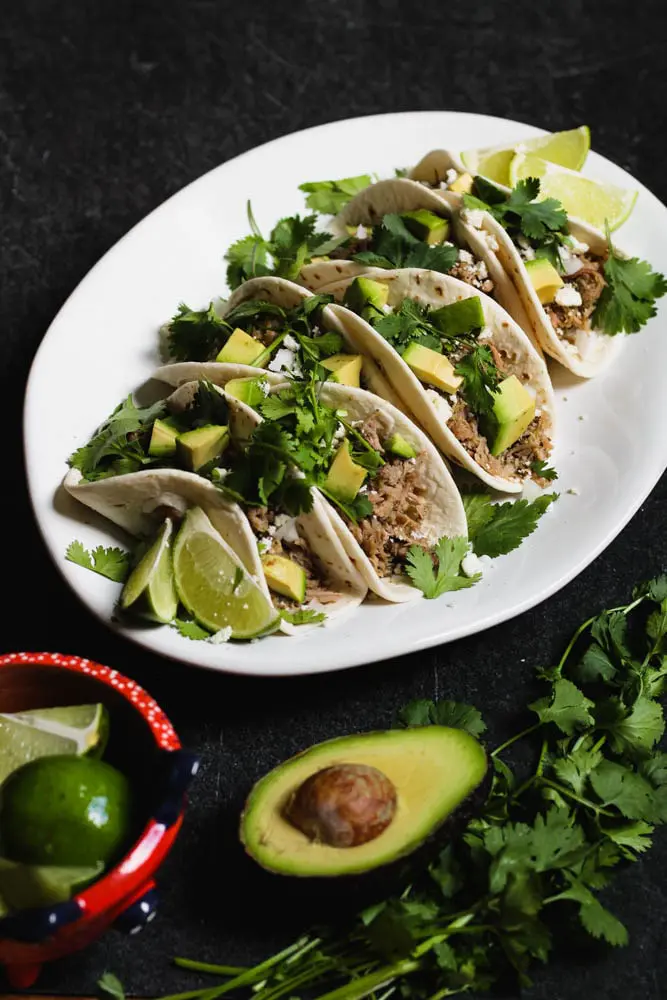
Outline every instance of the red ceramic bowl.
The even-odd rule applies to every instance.
[[[47,653],[16,653],[0,656],[0,712],[12,712],[50,706],[103,702],[111,714],[111,733],[104,759],[123,770],[131,782],[139,809],[134,842],[123,858],[97,881],[69,901],[49,907],[22,911],[0,920],[0,960],[13,987],[25,989],[35,982],[42,964],[78,950],[100,936],[112,924],[134,934],[156,915],[157,896],[153,876],[172,846],[183,821],[186,790],[198,767],[198,757],[183,750],[173,727],[155,701],[135,682],[107,667],[79,657]]]

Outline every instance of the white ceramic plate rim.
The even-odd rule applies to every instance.
[[[660,336],[660,318],[653,319],[645,331],[623,345],[623,360],[598,379],[579,386],[561,370],[556,372],[558,431],[556,458],[561,496],[535,533],[514,553],[499,560],[475,589],[410,606],[365,605],[334,627],[291,638],[275,636],[256,643],[224,646],[186,640],[170,629],[134,629],[110,621],[118,586],[64,560],[66,545],[77,536],[87,545],[113,544],[116,533],[84,509],[54,504],[54,493],[66,470],[65,457],[85,439],[123,395],[141,383],[156,365],[156,331],[182,298],[196,306],[224,289],[221,255],[228,244],[247,232],[243,209],[249,196],[262,226],[267,230],[279,216],[304,209],[297,185],[304,180],[347,175],[374,170],[386,177],[394,167],[415,162],[429,148],[487,146],[544,133],[541,129],[508,120],[453,112],[408,112],[351,119],[322,125],[273,140],[215,168],[171,197],[134,227],[89,271],[53,320],[33,361],[25,397],[24,426],[28,486],[38,525],[55,564],[75,593],[91,611],[121,634],[160,655],[202,667],[241,674],[276,676],[317,673],[359,665],[449,642],[512,618],[554,594],[593,561],[632,517],[667,467],[667,439],[660,434],[665,409],[662,371],[667,371],[667,340]],[[584,173],[639,190],[635,212],[617,235],[619,244],[667,272],[667,209],[644,187],[614,164],[591,152]],[[133,302],[136,310],[120,330],[103,310],[115,307],[122,319]],[[105,350],[96,356],[90,326],[96,325]],[[92,358],[101,361],[102,379],[93,377]],[[151,268],[145,275],[136,273],[142,261]]]

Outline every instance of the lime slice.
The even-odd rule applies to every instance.
[[[247,639],[265,633],[277,623],[278,615],[259,586],[247,572],[239,558],[215,529],[206,515],[199,507],[188,511],[174,543],[173,563],[176,586],[181,601],[188,611],[206,628],[213,632],[230,627],[232,639]]]
[[[580,170],[584,163],[590,147],[590,131],[588,126],[581,126],[575,129],[559,132],[520,141],[511,145],[468,150],[461,154],[462,161],[470,172],[481,174],[498,183],[510,186],[510,167],[516,153],[528,153],[537,155],[546,160],[574,170]]]
[[[530,154],[517,154],[513,159],[510,170],[512,185],[523,178],[536,177],[541,180],[540,199],[552,197],[561,202],[568,213],[603,231],[606,219],[611,230],[618,228],[627,218],[633,209],[637,196],[637,192],[594,180]]]
[[[6,911],[17,910],[55,904],[69,899],[101,874],[105,865],[101,863],[91,866],[71,867],[49,866],[31,866],[0,857],[0,911],[3,903]]]
[[[136,610],[144,616],[163,623],[169,623],[176,615],[178,607],[178,598],[174,584],[172,560],[172,542],[173,524],[170,518],[166,518],[155,540],[129,576],[121,593],[120,604],[124,610],[136,604]]]
[[[11,714],[0,714],[0,782],[4,781],[9,774],[24,764],[41,757],[68,754],[98,756],[103,752],[108,736],[109,723],[107,709],[101,704],[40,709]]]

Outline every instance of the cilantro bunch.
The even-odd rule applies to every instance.
[[[458,248],[451,243],[444,243],[433,246],[415,236],[410,232],[399,214],[389,213],[382,218],[381,225],[373,227],[368,249],[353,253],[351,259],[357,262],[386,269],[414,268],[423,268],[447,274],[458,260]]]
[[[250,330],[268,326],[276,333],[259,364],[265,363],[289,334],[299,344],[299,363],[302,370],[309,370],[322,360],[340,351],[343,346],[342,336],[336,332],[319,333],[318,323],[321,308],[333,299],[327,295],[311,295],[290,310],[266,300],[249,299],[241,303],[221,318],[215,312],[212,304],[201,312],[194,311],[182,304],[168,326],[168,348],[173,361],[205,361],[214,359],[235,328]]]
[[[318,395],[317,375],[314,370],[308,380],[293,383],[278,394],[269,396],[259,407],[265,420],[255,429],[247,447],[232,466],[232,471],[218,487],[226,494],[247,506],[274,506],[294,516],[312,509],[312,487],[316,486],[354,522],[372,512],[371,504],[363,494],[358,494],[355,500],[344,503],[327,491],[324,485],[333,454],[338,446],[334,439],[342,421],[337,412],[321,402]],[[382,464],[382,458],[352,427],[346,427],[353,444],[352,458],[370,470]]]
[[[327,255],[347,239],[332,237],[329,233],[317,231],[317,216],[313,214],[302,217],[298,215],[281,219],[271,231],[268,240],[264,238],[254,218],[249,201],[247,211],[251,234],[237,241],[229,247],[225,255],[228,264],[226,275],[229,288],[234,289],[250,278],[270,275],[274,275],[293,280],[297,278],[301,269],[312,257]]]
[[[479,209],[489,212],[507,231],[514,243],[521,237],[535,250],[537,256],[546,258],[559,270],[563,270],[557,247],[569,242],[567,213],[560,202],[553,198],[537,200],[540,190],[540,181],[536,177],[519,181],[508,195],[480,175],[474,178],[473,193],[463,195],[464,206],[469,209]]]
[[[489,753],[493,783],[485,805],[459,836],[449,842],[431,864],[415,859],[404,891],[367,908],[346,931],[339,928],[301,939],[255,968],[239,970],[176,958],[183,967],[224,976],[222,985],[196,989],[186,995],[194,1000],[214,1000],[222,994],[251,991],[254,1000],[300,995],[354,1000],[396,992],[407,1000],[430,1000],[490,989],[513,973],[520,986],[529,986],[534,961],[546,962],[564,926],[578,923],[586,933],[616,947],[627,943],[627,930],[600,898],[616,867],[637,861],[650,847],[656,828],[667,822],[667,754],[659,748],[665,727],[661,698],[667,682],[667,575],[637,587],[629,604],[603,612],[580,625],[557,665],[536,671],[543,693],[527,707],[527,726]],[[486,732],[486,724],[475,707],[447,701],[410,703],[399,715],[400,726],[446,725],[461,728],[478,737]]]

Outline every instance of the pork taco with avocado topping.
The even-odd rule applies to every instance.
[[[323,259],[312,261],[301,268],[299,280],[311,290],[326,292],[331,283],[360,275],[372,276],[385,270],[419,268],[436,271],[459,279],[478,291],[492,296],[521,323],[525,320],[522,303],[515,287],[498,260],[480,255],[469,240],[467,229],[461,225],[456,211],[436,192],[408,177],[379,181],[353,197],[328,225],[334,236],[344,240]]]
[[[262,421],[259,413],[206,381],[185,383],[165,400],[143,410],[127,400],[96,433],[92,440],[72,456],[64,487],[74,497],[138,538],[151,537],[166,517],[179,524],[189,509],[199,507],[281,615],[281,630],[293,633],[297,623],[326,620],[363,601],[367,588],[360,573],[354,567],[331,524],[326,504],[315,489],[298,489],[286,468],[281,479],[272,465],[271,494],[268,485],[253,483],[247,449]],[[241,479],[246,486],[247,499],[224,485]],[[291,492],[298,490],[298,507],[291,501]]]
[[[175,387],[196,378],[206,378],[249,405],[257,407],[271,386],[284,381],[286,377],[300,378],[315,373],[317,378],[368,389],[387,399],[400,409],[404,405],[374,361],[328,307],[331,297],[313,295],[303,287],[283,278],[270,276],[248,280],[217,310],[212,304],[200,313],[183,306],[163,329],[166,351],[171,363],[164,365],[155,372],[154,377]]]
[[[404,269],[343,280],[328,288],[340,305],[331,306],[342,323],[365,341],[381,370],[405,401],[415,418],[442,451],[493,489],[517,493],[530,478],[544,486],[543,474],[551,450],[554,420],[553,393],[545,362],[513,319],[490,298],[475,291],[471,285],[431,271]]]
[[[426,155],[409,175],[443,200],[455,212],[459,228],[471,248],[493,271],[499,264],[517,288],[529,326],[510,309],[536,345],[581,378],[595,376],[615,355],[623,339],[617,334],[637,332],[655,312],[655,300],[667,292],[667,282],[645,262],[624,257],[599,230],[568,215],[556,198],[540,199],[540,179],[532,178],[520,181],[512,190],[466,173],[456,156],[444,150],[435,150]]]

